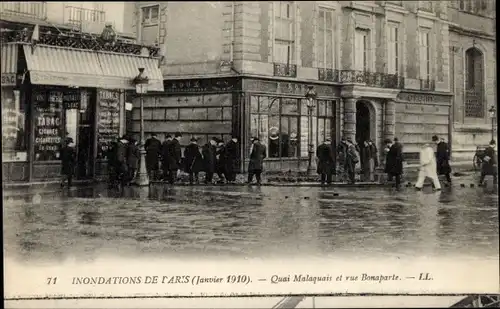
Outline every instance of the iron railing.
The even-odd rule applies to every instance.
[[[293,64],[274,63],[274,76],[294,77],[298,76],[297,75],[297,65]]]
[[[9,15],[24,16],[33,18],[37,19],[46,20],[47,18],[47,7],[46,2],[17,2],[0,2],[0,13],[3,14]]]
[[[395,88],[400,89],[404,88],[404,77],[400,76],[396,74],[391,74],[375,72],[371,72],[352,70],[321,69],[321,67],[318,71],[318,79],[324,81],[328,81],[340,83],[354,83],[363,84],[370,87],[387,88]]]
[[[106,15],[105,11],[98,10],[92,9],[80,8],[82,7],[64,6],[64,22],[65,24],[81,26],[83,22],[94,23],[104,23],[106,20]]]

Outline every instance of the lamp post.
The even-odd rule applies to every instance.
[[[494,125],[495,115],[496,111],[495,106],[492,106],[489,110],[491,121],[491,132],[492,136],[491,139],[494,140]]]
[[[139,145],[140,159],[140,163],[139,170],[136,176],[135,184],[139,186],[148,186],[149,182],[148,175],[146,167],[146,151],[144,146],[145,138],[144,130],[143,95],[147,93],[149,80],[147,76],[145,76],[144,72],[144,68],[139,68],[139,75],[134,78],[133,82],[136,87],[136,92],[139,96],[140,102],[140,141]]]
[[[314,86],[308,86],[308,89],[305,95],[307,108],[308,108],[308,159],[307,176],[311,176],[314,172],[312,164],[312,160],[314,152],[313,138],[312,113],[315,106],[313,101],[316,99],[317,95],[314,89]]]

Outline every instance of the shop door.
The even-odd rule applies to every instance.
[[[72,138],[75,143],[76,153],[76,159],[75,174],[76,178],[81,180],[90,179],[93,177],[94,138],[95,138],[93,122],[93,109],[91,108],[92,104],[82,104],[83,106],[79,109],[68,109],[65,111],[66,121],[66,136]]]

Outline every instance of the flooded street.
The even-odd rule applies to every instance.
[[[498,258],[498,239],[499,235],[497,193],[483,188],[443,188],[443,192],[433,192],[428,186],[421,193],[406,187],[401,193],[387,188],[234,187],[171,187],[155,184],[151,189],[127,188],[121,195],[104,187],[83,188],[73,192],[36,196],[28,195],[21,199],[7,200],[4,204],[4,253],[15,260],[59,262],[69,258],[91,261],[101,256],[142,257],[215,257],[219,256],[242,257],[283,257],[304,256],[360,258],[369,257],[447,256],[460,255],[482,258]]]

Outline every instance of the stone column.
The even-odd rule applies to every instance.
[[[384,122],[385,132],[384,139],[388,139],[393,140],[395,136],[395,125],[396,119],[395,115],[396,111],[396,102],[393,100],[387,100],[386,103],[385,113],[384,118]]]
[[[343,135],[346,139],[350,138],[354,141],[355,140],[356,126],[356,106],[357,98],[345,98],[344,101],[344,112],[343,110],[344,116]]]

